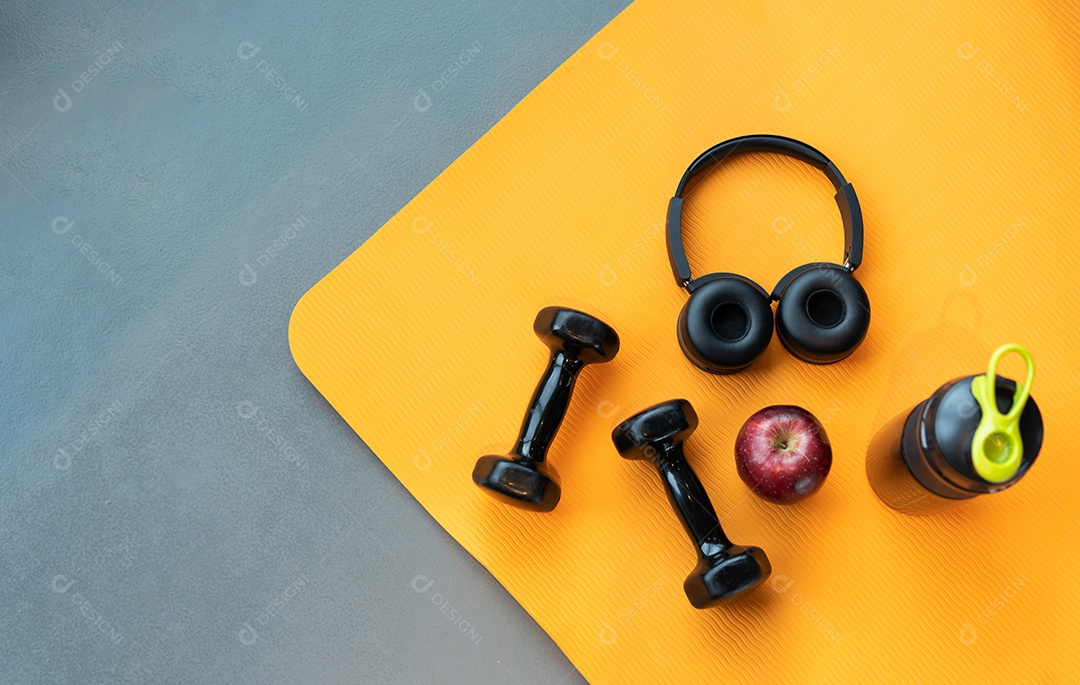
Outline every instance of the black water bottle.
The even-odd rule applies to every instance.
[[[871,440],[867,455],[867,475],[874,492],[889,507],[906,514],[918,515],[935,513],[980,495],[996,493],[1015,484],[1028,472],[1037,457],[1043,441],[1043,422],[1038,406],[1029,394],[1034,375],[1034,363],[1028,351],[1019,345],[1005,345],[993,353],[986,374],[958,378],[942,386],[927,399],[887,423]],[[1027,365],[1027,376],[1022,386],[995,373],[1000,357],[1009,352],[1020,353]]]

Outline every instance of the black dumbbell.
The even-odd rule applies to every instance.
[[[704,487],[687,461],[683,449],[683,442],[698,426],[698,416],[688,401],[679,399],[654,405],[619,424],[611,435],[618,453],[626,459],[652,461],[659,472],[670,502],[697,548],[699,559],[697,565],[684,582],[684,590],[692,605],[699,609],[711,607],[753,588],[765,580],[771,572],[771,565],[764,551],[758,547],[735,545],[726,537]]]
[[[539,312],[533,324],[534,331],[552,351],[549,364],[534,392],[522,423],[516,444],[508,455],[487,455],[478,460],[471,476],[475,483],[499,499],[518,507],[535,511],[552,511],[560,499],[561,489],[556,472],[544,463],[546,453],[564,418],[579,371],[587,364],[608,362],[615,357],[619,348],[619,338],[615,330],[598,319],[582,312],[567,308],[547,307]]]

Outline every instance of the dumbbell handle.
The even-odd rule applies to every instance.
[[[669,500],[689,536],[696,546],[701,557],[707,559],[721,555],[733,545],[724,533],[712,504],[704,487],[685,457],[682,443],[654,448],[653,461],[659,472]]]
[[[547,451],[565,416],[579,371],[585,365],[582,361],[567,354],[563,349],[552,350],[550,361],[532,396],[522,423],[517,441],[511,452],[526,462],[540,463],[544,461]]]

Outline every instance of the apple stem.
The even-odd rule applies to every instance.
[[[778,450],[785,453],[796,450],[798,443],[798,439],[786,428],[779,428],[770,441],[770,445],[774,450]]]

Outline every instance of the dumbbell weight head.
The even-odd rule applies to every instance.
[[[683,583],[685,592],[693,607],[701,609],[714,606],[751,589],[765,580],[771,572],[771,565],[763,550],[757,547],[732,544],[725,535],[706,492],[684,455],[683,443],[696,429],[699,417],[687,400],[671,400],[651,407],[628,419],[615,428],[611,436],[618,452],[626,459],[651,461],[659,472],[670,502],[698,551],[698,563]]]
[[[551,350],[549,365],[534,392],[521,427],[517,443],[508,455],[485,455],[476,462],[472,476],[476,484],[500,500],[517,507],[535,511],[551,511],[557,504],[562,494],[556,471],[544,463],[547,450],[564,417],[578,373],[586,364],[607,362],[615,357],[619,348],[619,338],[615,330],[595,317],[576,310],[548,306],[540,311],[534,321],[533,327],[536,334]]]
[[[601,363],[609,361],[615,357],[619,349],[620,341],[616,332],[604,322],[588,314],[572,309],[556,307],[546,307],[540,311],[534,321],[533,328],[535,333],[553,351],[559,349],[564,350],[570,357],[578,359],[582,364]]]
[[[476,462],[472,476],[475,483],[499,500],[519,508],[542,512],[552,511],[561,499],[560,479],[554,469],[544,463],[524,463],[511,455],[485,455]]]
[[[761,584],[771,573],[771,565],[763,550],[755,546],[731,545],[719,560],[701,559],[693,571],[684,581],[684,590],[690,602],[695,608],[704,609],[723,603]]]
[[[698,417],[692,405],[687,400],[673,400],[652,406],[619,424],[613,432],[612,436],[616,449],[623,458],[634,460],[643,460],[654,461],[658,452],[658,445],[680,444],[695,431],[698,425]]]

